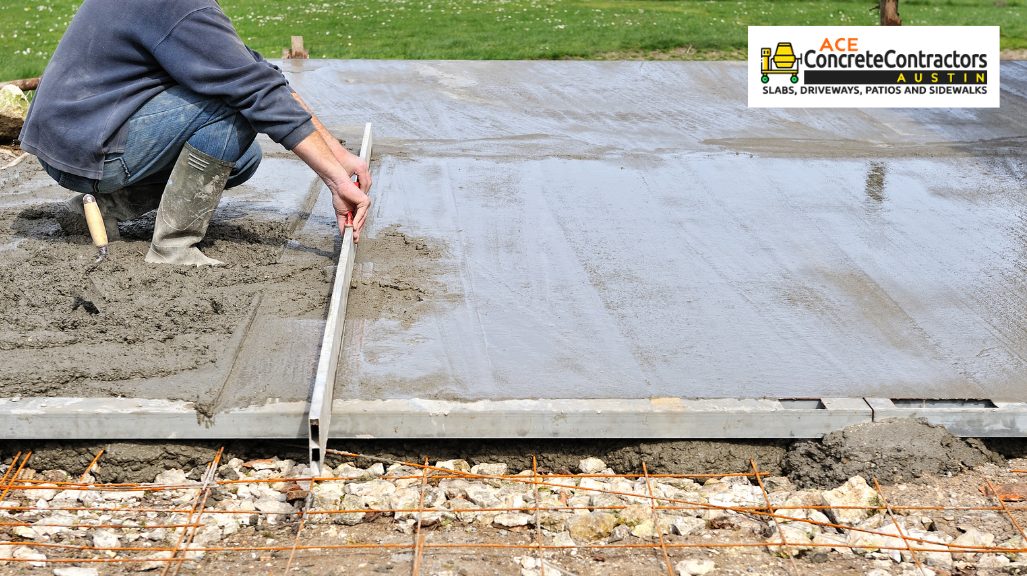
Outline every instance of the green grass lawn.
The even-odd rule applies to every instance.
[[[870,10],[877,0],[749,0],[745,1],[625,0],[309,0],[301,3],[284,0],[220,0],[246,42],[269,57],[279,57],[292,35],[303,35],[312,58],[507,59],[662,57],[701,59],[740,58],[746,42],[746,25],[875,25],[878,15]],[[0,3],[0,80],[39,75],[81,0],[30,0]],[[1027,49],[1027,0],[901,0],[899,9],[906,25],[1002,25],[1002,49]]]

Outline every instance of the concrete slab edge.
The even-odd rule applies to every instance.
[[[941,425],[957,436],[972,437],[1027,437],[1027,403],[994,401],[990,400],[896,400],[880,398],[866,398],[867,403],[873,411],[873,420],[878,421],[891,418],[921,418],[933,424]]]
[[[881,399],[842,398],[808,399],[700,399],[656,398],[652,399],[560,400],[539,399],[467,402],[416,399],[404,400],[335,400],[330,436],[334,438],[629,438],[676,439],[815,438],[850,425],[895,417],[920,417],[945,426],[957,435],[980,437],[1027,437],[1027,403],[981,402],[994,407],[964,406],[926,401],[919,408]],[[0,398],[0,438],[7,440],[140,439],[306,439],[308,434],[308,404],[304,402],[275,402],[218,413],[212,421],[201,421],[189,402],[118,398],[37,398]]]

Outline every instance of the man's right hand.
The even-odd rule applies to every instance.
[[[338,159],[319,132],[315,131],[293,148],[293,152],[315,171],[332,192],[332,202],[337,216],[340,233],[344,235],[346,224],[345,212],[353,211],[353,241],[358,242],[371,202],[367,194],[351,181],[350,173]],[[368,174],[366,183],[371,182]],[[365,164],[363,171],[367,174]]]
[[[361,190],[368,193],[372,184],[372,181],[367,163],[360,158],[339,145],[337,150],[333,150],[336,157],[351,176],[356,176],[358,180],[358,185]],[[329,144],[331,148],[331,142],[339,143],[333,139]]]
[[[359,242],[359,236],[364,224],[371,201],[368,195],[348,179],[338,186],[329,185],[333,195],[332,200],[338,223],[340,234],[345,234],[346,222],[346,213],[353,212],[353,234],[354,242]]]
[[[298,93],[293,92],[293,97],[310,115],[316,131],[292,150],[313,169],[329,187],[333,194],[333,206],[336,212],[340,233],[345,234],[346,212],[353,211],[354,242],[358,242],[371,200],[366,196],[373,184],[367,163],[347,150],[324,126]],[[338,173],[337,167],[341,167],[345,172],[345,180]],[[358,177],[358,185],[354,186],[350,179],[354,176]]]

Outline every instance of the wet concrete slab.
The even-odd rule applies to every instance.
[[[772,397],[984,398],[1025,401],[1024,253],[1027,246],[1024,194],[1027,64],[1004,63],[1002,105],[999,110],[747,110],[744,68],[734,63],[626,62],[304,62],[290,70],[295,85],[331,125],[374,121],[380,156],[369,238],[393,225],[445,249],[434,278],[447,287],[415,322],[350,318],[336,399],[434,398],[463,400],[527,398]]]
[[[416,294],[409,314],[351,310],[346,319],[344,349],[334,398],[345,403],[417,399],[463,402],[533,399],[769,398],[987,399],[1025,403],[1027,227],[1023,146],[1027,137],[1027,62],[1004,63],[1002,107],[996,110],[747,110],[743,64],[718,62],[514,62],[302,61],[283,64],[294,86],[337,134],[358,139],[363,122],[375,123],[375,206],[357,257],[354,281],[376,281],[395,252],[374,249],[398,233],[423,245],[433,259],[398,287]],[[211,373],[103,386],[119,396],[192,400],[215,412],[272,402],[301,403],[308,398],[323,321],[309,317],[289,317],[259,304],[248,335]],[[294,233],[283,260],[325,262],[339,247],[325,190],[301,164],[266,141],[267,158],[252,182],[227,194],[222,210],[254,212],[296,223]],[[4,206],[58,197],[51,183],[36,178],[3,195]],[[167,389],[187,379],[191,397]]]

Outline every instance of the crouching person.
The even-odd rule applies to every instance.
[[[94,194],[111,238],[117,239],[117,223],[157,208],[154,235],[145,261],[158,264],[211,265],[222,264],[202,254],[196,246],[203,238],[224,190],[245,183],[255,172],[262,158],[256,135],[263,132],[304,160],[330,188],[342,231],[346,212],[353,212],[354,237],[358,239],[370,202],[367,195],[371,182],[365,163],[345,149],[311,113],[277,68],[246,47],[215,0],[155,0],[125,3],[118,0],[84,0],[45,70],[21,134],[22,148],[36,155],[45,170],[58,184],[78,193],[68,201],[68,211],[59,221],[68,232],[84,232],[82,195]]]

